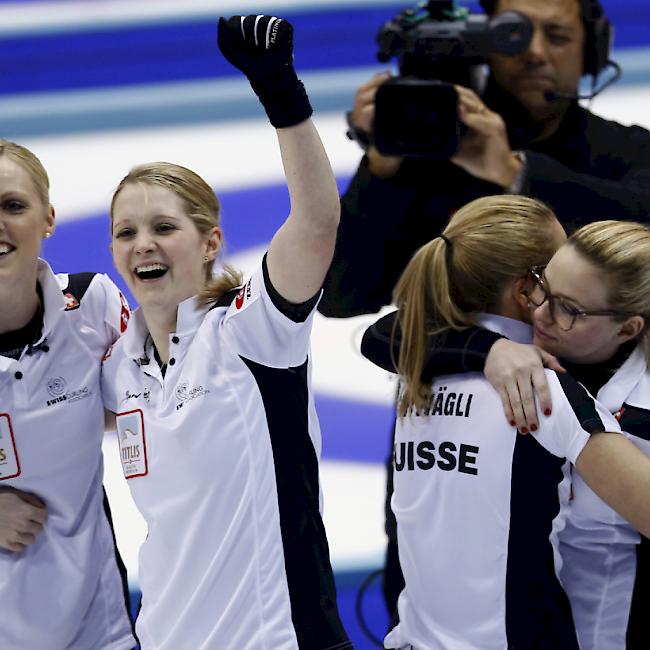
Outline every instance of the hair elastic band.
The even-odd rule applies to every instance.
[[[445,243],[448,248],[451,248],[452,244],[451,240],[445,235],[444,234],[440,234],[439,236]]]

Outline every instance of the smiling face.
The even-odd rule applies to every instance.
[[[9,155],[0,155],[0,287],[20,296],[24,292],[35,293],[37,270],[37,261],[41,248],[41,244],[47,233],[52,233],[54,226],[54,211],[41,197],[34,182],[28,172]]]
[[[635,337],[639,331],[634,325],[634,318],[626,319],[615,316],[578,316],[570,331],[563,331],[551,317],[548,301],[533,310],[534,343],[558,357],[577,363],[596,363],[611,358],[621,344]],[[544,272],[546,287],[553,296],[564,299],[568,304],[579,310],[587,311],[612,309],[609,299],[609,291],[604,281],[602,272],[568,243],[560,248],[550,261]]]
[[[144,310],[175,309],[180,302],[198,293],[204,286],[206,279],[206,258],[213,260],[219,249],[221,234],[218,228],[213,228],[206,234],[202,234],[187,214],[188,210],[183,200],[169,188],[142,182],[134,182],[123,185],[113,202],[112,249],[115,266]]]
[[[522,13],[531,20],[534,31],[529,47],[524,53],[510,57],[496,55],[490,58],[491,73],[498,85],[521,104],[535,122],[542,122],[556,114],[563,102],[549,101],[545,96],[548,91],[572,95],[576,93],[579,81],[583,73],[583,56],[585,36],[581,15],[579,0],[500,0],[497,4],[497,13],[513,10]]]

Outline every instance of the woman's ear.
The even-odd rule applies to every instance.
[[[528,284],[527,278],[521,278],[509,281],[502,289],[498,303],[495,307],[500,315],[526,322],[530,322],[530,313],[528,296],[526,291]]]
[[[530,279],[526,276],[517,279],[511,284],[512,298],[521,309],[528,313],[529,309],[529,297],[528,292]]]
[[[642,316],[636,315],[629,318],[623,323],[622,323],[617,332],[617,335],[622,343],[636,338],[645,329],[645,320]]]
[[[54,232],[56,227],[55,220],[55,210],[53,206],[49,204],[46,218],[46,222],[47,226],[44,236],[45,238],[49,238]]]
[[[210,233],[207,240],[206,251],[206,255],[210,260],[214,260],[218,255],[222,247],[223,241],[223,237],[221,229],[215,226]]]

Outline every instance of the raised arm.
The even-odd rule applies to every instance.
[[[321,288],[333,255],[340,210],[337,186],[327,157],[317,132],[311,120],[307,120],[296,126],[277,130],[291,203],[291,210],[288,218],[274,236],[268,251],[267,261],[271,282],[281,295],[291,302],[300,303],[312,297]]]
[[[272,238],[267,257],[267,265],[272,285],[287,301],[301,303],[314,296],[321,288],[332,258],[340,212],[338,191],[332,169],[319,136],[310,118],[312,111],[306,93],[293,68],[293,27],[285,20],[268,16],[233,16],[227,20],[222,17],[219,24],[219,45],[225,57],[246,75],[265,109],[272,125],[276,127],[291,204],[290,216]]]

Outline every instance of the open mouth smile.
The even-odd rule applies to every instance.
[[[10,245],[10,244],[4,242],[0,242],[0,258],[1,258],[7,255],[15,250],[15,247]]]
[[[160,263],[152,263],[150,264],[137,266],[134,270],[136,276],[141,280],[155,280],[164,276],[170,267]]]

